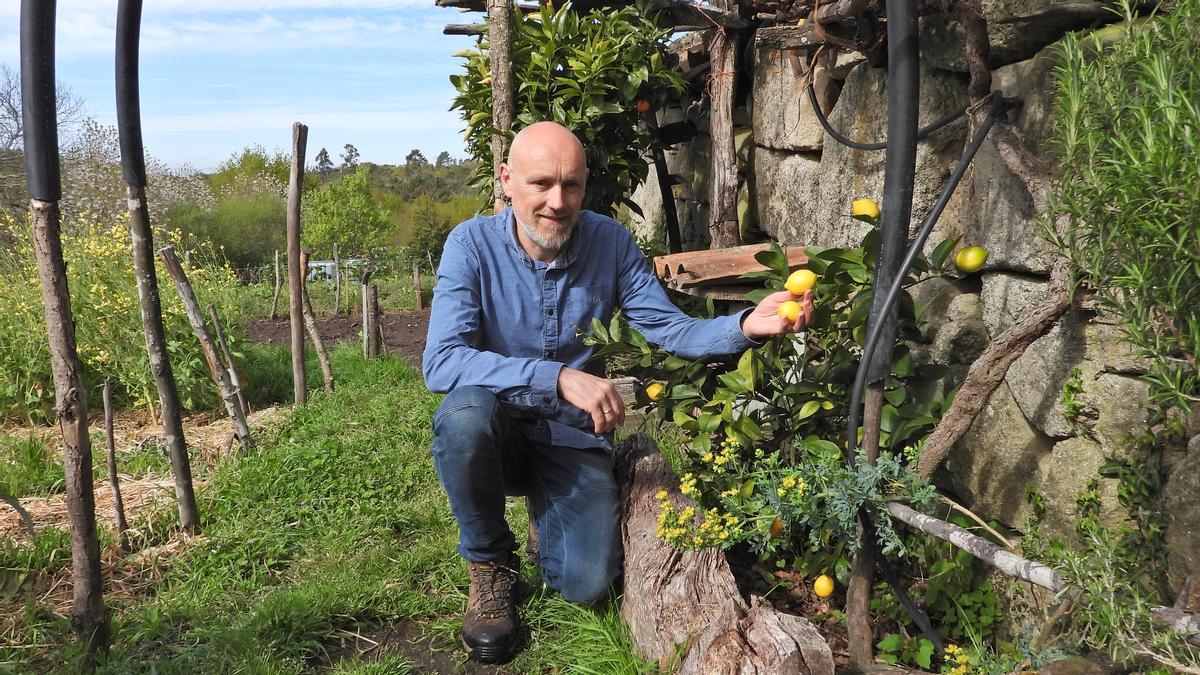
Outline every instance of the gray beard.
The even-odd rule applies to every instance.
[[[514,219],[523,234],[541,248],[550,251],[559,251],[566,243],[569,239],[574,227],[573,223],[558,235],[549,237],[545,236],[534,227],[524,222],[514,214]]]

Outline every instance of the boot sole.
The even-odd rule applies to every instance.
[[[483,663],[497,663],[509,661],[513,654],[514,641],[510,640],[507,644],[503,644],[488,646],[479,646],[473,647],[468,644],[465,638],[460,636],[460,641],[470,660]]]

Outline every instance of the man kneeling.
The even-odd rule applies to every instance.
[[[776,315],[779,304],[793,298],[787,291],[770,295],[754,309],[705,321],[688,317],[669,301],[630,233],[613,219],[581,210],[588,176],[583,146],[569,130],[553,122],[540,122],[523,129],[513,140],[507,162],[500,165],[500,183],[513,205],[492,216],[478,216],[457,226],[447,239],[437,278],[422,369],[430,391],[448,393],[433,418],[435,465],[460,531],[459,553],[468,560],[471,583],[462,629],[462,641],[471,659],[488,662],[508,660],[517,645],[516,582],[519,568],[516,539],[504,520],[505,495],[527,495],[540,546],[540,565],[545,583],[572,602],[591,603],[604,598],[619,573],[621,561],[618,493],[613,473],[611,432],[624,421],[624,406],[615,388],[578,337],[596,319],[607,322],[616,308],[653,343],[688,359],[740,352],[758,338],[802,330],[812,314],[811,294],[804,296],[801,315],[794,324]]]

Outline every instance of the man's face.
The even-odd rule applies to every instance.
[[[501,183],[506,195],[511,199],[515,218],[522,233],[543,249],[559,251],[569,238],[582,207],[588,173],[582,155],[576,147],[561,147],[561,144],[539,143],[537,138],[525,146],[500,168]]]

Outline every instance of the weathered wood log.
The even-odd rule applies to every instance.
[[[279,298],[281,293],[282,281],[280,271],[279,252],[276,248],[274,255],[274,290],[270,314],[270,319],[273,320],[276,318]]]
[[[640,433],[623,442],[617,451],[617,473],[623,507],[622,528],[625,588],[620,612],[631,632],[636,650],[644,658],[658,662],[662,670],[683,674],[734,673],[790,673],[833,674],[833,654],[822,637],[806,619],[777,612],[760,598],[742,599],[722,550],[678,551],[655,535],[659,505],[655,493],[665,489],[674,503],[682,507],[686,500],[678,491],[678,481],[652,440]]]
[[[513,13],[511,0],[486,0],[490,71],[492,76],[492,124],[496,132],[491,137],[491,148],[493,159],[493,192],[494,212],[499,212],[505,207],[505,196],[499,178],[499,166],[506,159],[507,133],[511,130],[514,117],[514,79],[511,62],[512,42],[512,19]]]
[[[238,369],[229,348],[219,316],[214,303],[209,303],[207,307],[213,326],[214,332],[223,362],[229,376],[243,413],[250,413],[243,391],[246,381]]]
[[[182,424],[182,407],[168,352],[164,325],[162,321],[161,296],[154,260],[153,237],[144,187],[131,185],[127,189],[127,200],[130,217],[130,230],[135,278],[139,299],[140,316],[146,344],[149,365],[154,378],[160,406],[162,424],[171,466],[181,529],[186,533],[194,535],[200,532],[200,522],[186,440]]]
[[[107,456],[107,464],[110,486],[113,496],[119,547],[123,551],[129,551],[129,545],[127,532],[128,528],[120,489],[115,447],[113,425],[112,386],[111,378],[106,378],[103,390],[104,419]]]
[[[447,24],[443,29],[443,35],[454,35],[477,36],[483,35],[486,28],[486,24],[476,24]]]
[[[295,405],[305,405],[307,401],[302,292],[303,276],[306,272],[301,266],[301,201],[308,127],[296,121],[293,125],[293,140],[289,182],[288,186],[286,219],[288,255],[289,307],[290,336],[294,400]]]
[[[757,46],[778,49],[806,49],[820,45],[824,42],[818,35],[814,26],[810,22],[802,25],[785,25],[765,27],[760,28],[755,32],[754,39]]]
[[[737,72],[737,35],[731,30],[713,30],[709,44],[712,69],[709,75],[709,88],[711,103],[710,130],[710,172],[709,221],[710,249],[734,247],[741,242],[737,213],[737,165],[735,141],[733,133],[733,109]]]
[[[218,388],[219,394],[234,425],[234,432],[244,448],[252,447],[253,443],[245,416],[238,400],[236,392],[217,354],[215,344],[207,329],[200,306],[184,270],[170,245],[159,249],[158,253],[173,280],[181,299],[192,330],[199,343],[212,377]]]

